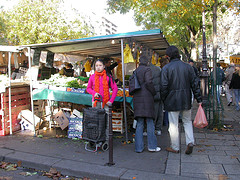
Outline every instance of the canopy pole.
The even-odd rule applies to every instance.
[[[33,121],[34,132],[34,136],[36,136],[35,122],[34,109],[33,101],[32,88],[33,87],[32,84],[32,74],[31,59],[31,48],[29,47],[27,47],[28,51],[28,61],[30,73],[29,72],[30,86],[30,90],[31,104],[32,115]]]
[[[11,103],[11,57],[12,53],[10,52],[9,52],[8,67],[9,81],[9,89],[8,87],[9,91],[9,120],[6,122],[9,122],[10,126],[10,135],[12,135],[12,118]]]
[[[128,128],[127,123],[126,108],[126,102],[125,87],[125,79],[124,64],[124,54],[123,43],[123,39],[121,39],[121,48],[122,64],[122,72],[123,88],[123,105],[124,109],[123,110],[124,114],[125,126],[125,134],[126,142],[128,142],[128,135],[127,126]]]

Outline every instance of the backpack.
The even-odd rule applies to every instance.
[[[132,95],[137,91],[141,89],[141,87],[139,82],[137,78],[137,72],[135,71],[132,72],[134,73],[130,76],[129,81],[129,94]]]

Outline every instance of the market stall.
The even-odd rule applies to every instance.
[[[34,51],[33,58],[33,64],[38,66],[39,60],[39,55],[42,52],[47,52],[47,57],[52,57],[56,54],[72,55],[84,57],[84,60],[88,58],[92,58],[94,60],[98,58],[102,58],[109,57],[113,59],[121,59],[122,65],[122,80],[123,97],[116,98],[116,101],[123,101],[123,114],[125,126],[127,128],[126,103],[131,102],[131,98],[127,98],[125,92],[126,94],[125,75],[129,75],[130,75],[134,69],[132,71],[128,71],[129,74],[125,72],[129,62],[136,64],[134,67],[137,68],[137,63],[131,61],[127,61],[123,51],[128,47],[133,54],[134,60],[143,51],[154,54],[156,59],[161,56],[165,55],[166,49],[169,45],[160,29],[156,29],[154,30],[149,30],[133,32],[109,35],[105,36],[100,36],[78,39],[52,43],[38,44],[23,46],[21,48],[29,48]],[[76,96],[69,92],[60,92],[52,90],[34,90],[34,99],[40,98],[51,98],[57,100],[71,101],[72,98],[76,102],[74,98],[71,97]],[[90,104],[90,99],[91,99],[89,95],[83,94],[85,95],[78,95],[78,103],[86,104]],[[59,93],[63,95],[59,95],[55,96],[54,93]],[[126,130],[126,139],[128,139]],[[59,97],[66,97],[67,97],[62,99]]]
[[[21,69],[22,65],[28,61],[29,59],[25,56],[23,52],[23,48],[12,46],[0,46],[0,63],[1,67],[8,69],[5,72],[1,71],[0,80],[1,84],[0,89],[0,135],[2,136],[6,135],[11,134],[16,131],[20,130],[20,126],[19,122],[18,115],[21,111],[26,109],[30,109],[31,103],[31,95],[30,90],[31,92],[30,84],[22,78],[17,80],[12,80],[12,69],[20,69],[21,72],[24,68]],[[20,74],[24,74],[23,70],[19,75]]]

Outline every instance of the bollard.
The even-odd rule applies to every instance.
[[[105,165],[111,166],[115,164],[113,161],[113,138],[112,123],[112,106],[109,106],[109,162]]]

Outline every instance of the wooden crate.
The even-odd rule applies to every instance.
[[[26,109],[30,109],[30,89],[29,85],[23,85],[19,86],[12,86],[11,91],[11,105],[12,125],[12,131],[14,132],[20,130],[20,126],[19,122],[18,115],[21,111]],[[0,136],[4,136],[9,134],[10,132],[9,112],[9,91],[7,87],[5,93],[1,93],[0,104],[1,102],[0,117]]]
[[[122,111],[120,112],[112,112],[112,127],[113,131],[118,132],[124,133],[122,132],[124,132],[123,123],[123,113]]]

